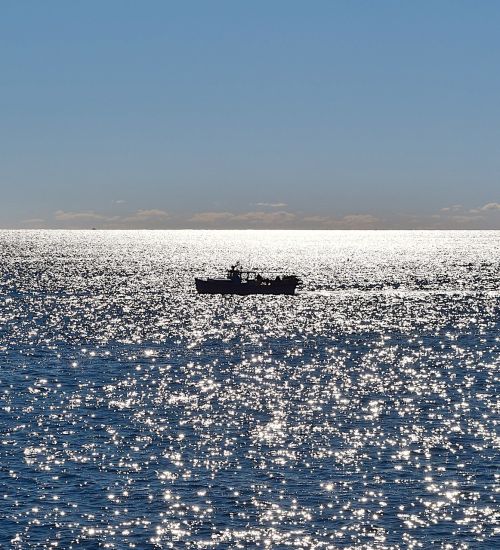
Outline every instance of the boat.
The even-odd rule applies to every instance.
[[[196,290],[201,294],[227,294],[246,295],[261,294],[284,295],[294,295],[296,287],[300,284],[300,279],[294,275],[278,275],[273,278],[264,277],[257,271],[243,271],[238,263],[230,267],[225,278],[195,278]]]

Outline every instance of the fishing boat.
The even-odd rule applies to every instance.
[[[294,275],[278,275],[273,278],[263,277],[258,271],[246,271],[242,270],[238,262],[228,270],[225,278],[195,278],[196,290],[201,294],[234,294],[241,295],[262,294],[285,295],[294,295],[296,287],[300,284],[300,279]]]

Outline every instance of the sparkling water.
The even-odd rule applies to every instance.
[[[180,231],[0,231],[1,286],[0,307],[0,399],[0,548],[431,548],[494,548],[500,546],[499,486],[500,232]],[[197,296],[193,277],[220,275],[239,259],[245,268],[299,275],[304,282],[296,296]]]

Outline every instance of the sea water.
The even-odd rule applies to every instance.
[[[500,546],[499,488],[500,232],[146,231],[0,231],[1,286],[0,291],[0,548],[29,548],[494,548]],[[299,275],[304,283],[296,296],[208,296],[195,294],[194,276],[218,276],[239,259],[246,267]]]

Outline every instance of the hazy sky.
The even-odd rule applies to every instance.
[[[84,2],[8,0],[1,3],[0,32],[0,227],[429,227],[500,228],[500,1],[371,1],[341,0],[166,1],[88,0]]]

